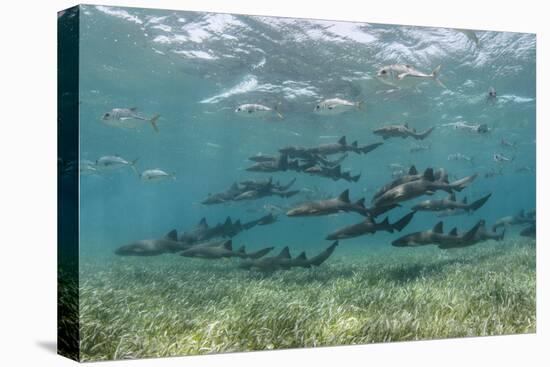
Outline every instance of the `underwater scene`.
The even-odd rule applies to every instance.
[[[62,162],[64,170],[78,169],[80,197],[79,268],[80,358],[85,361],[155,357],[525,333],[536,332],[536,222],[535,201],[536,74],[536,38],[534,34],[470,30],[85,5],[80,7],[79,90],[79,162]]]

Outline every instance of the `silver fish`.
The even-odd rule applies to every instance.
[[[421,72],[412,66],[404,64],[395,64],[382,67],[377,71],[377,76],[380,81],[388,85],[399,88],[415,88],[421,83],[428,80],[432,80],[442,87],[446,88],[444,84],[438,79],[440,73],[441,65],[438,66],[429,74]]]
[[[136,129],[144,122],[149,122],[152,126],[155,131],[158,132],[157,122],[160,116],[157,114],[150,118],[145,117],[139,114],[136,107],[131,108],[115,108],[108,112],[103,114],[102,119],[105,124],[113,127],[129,129]]]
[[[95,164],[95,168],[102,171],[110,171],[128,167],[132,168],[136,172],[135,164],[137,163],[138,159],[131,161],[126,160],[118,155],[112,156],[104,156],[97,159]]]
[[[271,108],[264,105],[258,104],[242,104],[237,107],[234,112],[240,116],[245,117],[258,117],[263,118],[271,116],[275,114],[275,115],[281,119],[284,118],[282,114],[278,112],[275,108]]]
[[[339,114],[345,112],[362,108],[362,101],[354,102],[338,98],[332,98],[319,102],[315,107],[314,112],[321,115],[332,115]]]
[[[164,181],[169,179],[173,179],[175,180],[176,178],[174,173],[168,173],[160,169],[149,169],[151,170],[147,170],[143,171],[140,175],[140,179],[143,181],[148,182],[155,182]]]

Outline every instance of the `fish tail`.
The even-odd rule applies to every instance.
[[[154,130],[154,131],[158,133],[159,131],[157,124],[158,119],[160,118],[160,114],[158,114],[154,116],[149,120]]]
[[[470,204],[469,208],[467,209],[470,211],[475,211],[483,206],[491,196],[491,194],[488,194],[482,198]]]
[[[439,80],[439,76],[441,68],[441,65],[439,65],[432,71],[431,76],[436,83],[443,88],[447,89],[447,87]]]
[[[133,171],[139,176],[139,172],[137,171],[136,167],[135,167],[137,163],[139,160],[139,158],[138,158],[134,159],[134,160],[130,162],[130,166]]]
[[[278,117],[281,119],[284,119],[284,117],[279,111],[279,105],[281,104],[280,102],[274,106],[273,109]]]
[[[429,136],[435,128],[435,126],[433,126],[421,133],[414,133],[413,138],[417,140],[422,140]]]

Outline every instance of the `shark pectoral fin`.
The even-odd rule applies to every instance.
[[[431,195],[429,196],[436,194],[434,193],[436,192],[432,191],[429,190],[424,193],[427,195]]]

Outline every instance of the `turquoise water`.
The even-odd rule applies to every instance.
[[[394,247],[391,242],[404,235],[429,229],[442,219],[445,233],[456,227],[461,234],[484,218],[489,228],[500,218],[535,209],[535,87],[536,37],[528,34],[190,12],[94,6],[80,6],[80,242],[79,317],[81,360],[98,360],[297,347],[533,332],[536,320],[535,289],[535,239],[519,235],[527,224],[508,227],[503,241],[485,241],[463,249],[446,251],[433,246],[406,248]],[[168,254],[152,257],[127,257],[114,254],[119,247],[143,239],[162,238],[169,230],[190,231],[205,217],[211,227],[227,217],[246,222],[274,213],[278,222],[245,230],[232,238],[234,249],[244,244],[249,252],[272,245],[274,255],[287,245],[293,257],[305,250],[310,258],[331,244],[326,235],[365,218],[354,212],[312,217],[289,217],[284,213],[304,202],[335,197],[347,189],[353,202],[364,197],[368,206],[375,192],[414,165],[421,172],[428,168],[445,169],[450,182],[477,173],[477,178],[456,196],[471,202],[491,193],[486,205],[468,214],[440,218],[436,212],[417,212],[400,233],[379,232],[343,240],[328,260],[319,267],[262,274],[239,269],[240,259],[202,260]],[[341,164],[342,170],[361,175],[357,182],[338,181],[291,170],[268,173],[246,171],[254,163],[247,159],[259,153],[275,155],[286,146],[313,147],[338,141],[342,137],[362,145],[384,143],[366,155],[350,153]],[[225,191],[235,182],[271,178],[284,184],[296,179],[291,189],[300,191],[290,198],[270,197],[212,205],[201,204],[209,195]],[[378,71],[394,64],[407,64],[428,75],[440,65],[439,79],[443,87],[430,78],[410,89],[398,80],[391,85],[381,82]],[[135,108],[141,119],[158,115],[158,133],[148,121],[135,121],[136,129],[118,128],[115,121],[102,119],[115,108]],[[393,138],[385,140],[373,132],[380,127],[405,123],[419,132],[435,128],[424,140]],[[440,190],[431,196],[421,195],[376,218],[377,223],[387,215],[393,224],[422,200],[447,198],[448,194]],[[313,112],[323,100],[338,98],[361,105],[338,114],[329,115]],[[238,114],[235,109],[245,104],[260,104],[273,110],[265,116]],[[99,165],[106,156],[118,156],[135,165],[109,171]],[[139,174],[157,168],[171,176],[162,182],[145,182]],[[488,127],[488,132],[469,132],[452,127],[458,122]],[[423,77],[404,76],[403,81],[416,81]],[[496,90],[496,98],[489,98],[489,90]],[[68,171],[75,164],[62,162]]]
[[[273,177],[283,183],[297,178],[293,189],[318,189],[332,197],[349,188],[352,200],[364,197],[369,201],[376,189],[392,180],[390,164],[415,165],[419,169],[444,167],[455,179],[478,172],[479,178],[457,197],[467,196],[470,201],[492,192],[490,202],[471,215],[444,218],[446,229],[466,229],[482,218],[491,224],[496,218],[535,208],[535,35],[529,34],[477,31],[473,35],[450,29],[171,11],[83,6],[81,16],[80,102],[80,159],[94,161],[104,155],[119,155],[128,160],[139,159],[135,168],[139,171],[156,167],[175,174],[176,180],[151,184],[141,182],[130,168],[81,178],[81,253],[86,254],[111,254],[117,246],[142,238],[157,238],[172,229],[192,229],[203,216],[211,225],[228,217],[248,221],[267,213],[263,206],[270,203],[284,209],[307,199],[301,194],[285,200],[277,197],[209,206],[199,204],[211,193],[223,191],[236,181]],[[371,132],[382,125],[406,123],[420,131],[435,125],[436,129],[425,141],[391,139],[367,155],[350,154],[341,167],[362,175],[356,184],[294,172],[258,173],[243,171],[250,163],[247,158],[258,153],[276,154],[278,149],[290,145],[311,146],[335,142],[342,136],[365,145],[383,140]],[[361,219],[351,214],[312,218],[285,218],[284,213],[276,224],[244,232],[234,239],[252,248],[266,244],[298,250],[325,248],[325,234]],[[439,64],[445,89],[430,81],[414,89],[396,89],[382,83],[375,77],[380,66],[406,63],[428,73]],[[114,128],[103,123],[101,116],[113,108],[138,107],[143,116],[161,115],[158,134],[146,123],[138,131]],[[337,97],[363,103],[363,108],[333,116],[319,116],[312,111],[320,100]],[[285,118],[242,118],[233,111],[244,103],[256,103],[277,108]],[[344,241],[354,251],[368,251],[366,245],[387,246],[396,235],[380,233]],[[442,125],[459,121],[489,125],[489,134],[467,134]],[[430,228],[439,220],[434,213],[418,213],[403,233]],[[391,220],[399,219],[423,196],[389,213]],[[473,158],[473,162],[448,160],[449,154],[460,153]],[[493,153],[500,153],[515,160],[506,164],[494,162]],[[411,154],[410,150],[415,144],[430,145],[429,151]],[[497,91],[496,103],[488,103],[486,99],[490,86]],[[515,150],[501,146],[501,138],[517,144]],[[487,179],[485,173],[502,169],[503,174]]]

